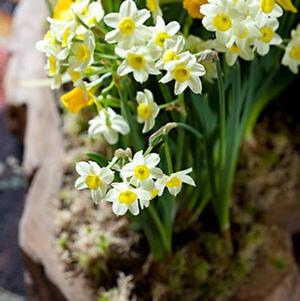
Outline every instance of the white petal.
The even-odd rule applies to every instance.
[[[109,43],[113,43],[117,42],[118,38],[120,34],[118,30],[114,30],[109,32],[105,35],[105,41],[107,41]]]
[[[89,163],[91,166],[91,171],[96,174],[98,175],[100,173],[101,169],[101,168],[97,163],[93,161],[89,161]]]
[[[114,179],[114,172],[110,170],[111,169],[105,167],[101,169],[100,176],[103,181],[105,181],[106,184],[110,184]]]
[[[138,202],[136,201],[134,202],[128,206],[129,211],[134,215],[138,215],[139,213],[139,209]]]
[[[160,16],[158,16],[156,22],[155,30],[156,29],[157,29],[162,32],[165,31],[165,27],[166,28],[164,19]]]
[[[98,190],[91,190],[91,194],[93,202],[96,204],[97,204],[103,199],[104,195],[102,190],[100,189],[96,189]]]
[[[85,179],[83,177],[79,177],[75,182],[75,185],[74,185],[76,189],[81,190],[87,188],[88,188],[88,187],[85,182]]]
[[[143,9],[138,11],[135,18],[136,24],[138,26],[142,25],[150,16],[150,12],[147,9]]]
[[[174,21],[170,22],[166,27],[167,34],[168,32],[170,35],[174,35],[180,30],[180,26],[178,22]]]
[[[140,83],[143,83],[148,80],[149,76],[149,75],[146,71],[142,70],[134,70],[133,73],[133,75],[136,81]]]
[[[122,215],[123,215],[127,212],[128,208],[127,206],[116,201],[117,202],[113,202],[113,204],[112,209],[115,214],[119,216]]]
[[[146,102],[149,103],[153,102],[153,95],[151,91],[147,89],[144,90],[144,91],[146,99]]]
[[[117,132],[111,128],[107,128],[109,129],[103,133],[103,135],[105,139],[108,143],[112,145],[117,143],[118,141],[118,136],[119,138],[118,132]]]
[[[130,0],[123,1],[120,7],[120,14],[122,18],[126,17],[130,17],[134,15],[137,11],[137,7],[134,1]]]
[[[148,191],[144,189],[136,189],[135,191],[137,194],[139,199],[144,200],[150,200],[151,198],[151,193]],[[154,182],[152,182],[153,184],[154,186]]]
[[[124,135],[127,135],[130,131],[129,125],[128,124],[122,116],[119,116],[115,118],[114,119],[112,122],[112,128],[120,133]]]
[[[179,175],[180,176],[185,175],[191,173],[193,169],[191,168],[190,168],[183,170],[179,171],[172,175]]]
[[[196,94],[201,94],[202,90],[202,86],[201,81],[199,77],[192,76],[189,81],[189,85],[192,91]]]
[[[148,132],[154,127],[155,123],[155,119],[153,118],[149,119],[148,118],[145,122],[142,132],[142,133],[146,133]]]
[[[136,99],[139,104],[145,102],[145,93],[144,93],[140,91],[137,93]]]
[[[180,83],[176,81],[175,83],[175,87],[174,92],[176,95],[180,95],[188,86],[188,85],[187,81],[186,81],[182,83]]]
[[[107,15],[104,18],[104,20],[105,24],[113,28],[117,28],[120,21],[120,15],[117,13],[111,13]]]
[[[182,182],[192,186],[196,186],[195,182],[194,182],[193,178],[187,175],[185,175],[181,177]]]
[[[150,203],[150,202],[149,198],[148,200],[144,200],[140,199],[140,203],[141,209],[143,209],[149,207]]]
[[[181,191],[182,187],[182,185],[178,186],[180,187],[168,187],[168,189],[170,193],[171,194],[176,197],[179,192]]]
[[[105,197],[105,201],[109,202],[113,202],[117,200],[118,198],[119,193],[118,192],[116,189],[112,189],[109,191],[108,192]]]
[[[133,175],[134,165],[133,163],[126,163],[128,164],[124,165],[121,171],[121,174],[122,178],[127,178],[132,176]]]
[[[272,40],[272,44],[275,45],[280,45],[282,43],[282,39],[279,35],[275,33],[273,39]]]
[[[167,83],[173,80],[173,78],[171,72],[168,72],[165,76],[160,79],[160,82],[163,83]]]
[[[139,165],[144,164],[144,161],[143,150],[141,150],[136,153],[135,154],[133,158],[134,164]]]
[[[164,176],[156,181],[156,186],[159,191],[158,195],[161,196],[163,193],[166,186],[165,186],[167,181],[169,180],[169,177],[165,175]]]
[[[119,67],[118,66],[117,73],[121,76],[123,76],[131,72],[132,72],[132,68],[130,67],[126,61],[123,61]]]
[[[160,156],[158,154],[154,153],[150,154],[145,157],[145,163],[149,168],[153,168],[159,164],[160,160]]]
[[[77,162],[75,166],[75,168],[78,174],[82,176],[86,176],[91,173],[91,169],[90,165],[86,162]]]
[[[158,179],[162,177],[163,177],[163,173],[162,170],[156,167],[151,169],[151,174],[153,178]]]

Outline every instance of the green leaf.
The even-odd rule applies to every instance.
[[[98,153],[90,152],[86,153],[86,155],[92,160],[96,162],[101,166],[106,166],[108,165],[108,161],[105,157]]]

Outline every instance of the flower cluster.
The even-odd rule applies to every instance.
[[[153,199],[163,194],[166,187],[170,193],[175,196],[181,191],[183,183],[195,186],[193,179],[188,174],[192,172],[192,168],[167,175],[164,174],[161,169],[157,167],[160,161],[160,155],[153,153],[143,155],[143,151],[139,151],[131,159],[130,156],[114,157],[108,167],[101,167],[95,162],[78,162],[76,165],[76,171],[80,176],[76,181],[75,186],[79,191],[86,188],[90,189],[93,201],[97,203],[102,200],[112,203],[112,210],[117,215],[124,215],[128,210],[134,215],[138,215],[141,210],[148,207]],[[115,178],[120,178],[121,182],[114,181]],[[114,173],[118,172],[118,177]]]
[[[165,76],[160,80],[163,84],[175,79],[175,94],[177,95],[181,93],[189,86],[194,93],[201,93],[202,87],[200,77],[205,74],[205,69],[197,60],[195,56],[188,51],[184,51],[184,40],[182,36],[177,35],[180,29],[179,23],[175,21],[166,24],[164,20],[161,16],[157,16],[155,26],[145,26],[144,23],[150,16],[150,12],[146,9],[138,10],[134,0],[126,0],[121,4],[119,13],[110,13],[104,17],[104,23],[114,29],[105,35],[105,40],[111,44],[116,44],[115,52],[123,60],[117,71],[120,76],[132,73],[135,80],[141,83],[147,81],[150,75],[156,75],[160,74],[162,70],[166,71]]]
[[[292,72],[296,74],[297,73],[300,65],[300,24],[298,24],[297,28],[291,32],[291,39],[288,44],[286,48],[285,53],[282,60],[282,64],[289,67]]]
[[[79,0],[73,1],[58,0],[54,10],[53,17],[47,19],[50,24],[50,28],[43,40],[37,43],[37,49],[46,54],[47,58],[46,70],[49,76],[53,79],[52,88],[59,88],[64,79],[62,75],[66,74],[66,81],[71,79],[77,87],[88,68],[94,62],[95,41],[95,37],[91,29],[97,25],[102,19],[105,14],[100,1]]]
[[[253,60],[255,51],[262,56],[266,55],[270,50],[270,46],[274,45],[278,45],[282,43],[282,39],[276,32],[279,26],[278,18],[283,14],[283,9],[274,1],[260,0],[208,0],[208,3],[201,6],[200,11],[204,15],[203,24],[207,30],[215,32],[216,39],[214,41],[214,47],[217,51],[226,53],[226,60],[229,65],[233,65],[236,61],[238,57],[248,60]]]

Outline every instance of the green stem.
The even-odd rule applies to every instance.
[[[134,121],[131,117],[130,110],[128,104],[128,100],[126,99],[125,98],[122,91],[122,86],[121,86],[115,82],[115,85],[117,88],[121,101],[121,109],[122,113],[129,124],[134,142],[135,150],[138,150],[143,149],[143,144],[138,134]]]
[[[225,159],[225,95],[223,79],[223,75],[221,66],[220,61],[218,58],[216,62],[217,67],[218,79],[219,100],[219,108],[220,128],[219,134],[220,136],[220,142],[219,140],[220,146],[220,154],[219,152],[220,159],[220,170],[224,169],[223,168],[224,163]]]
[[[165,137],[164,138],[164,145],[166,160],[167,160],[168,172],[170,174],[172,174],[174,170],[173,167],[172,158],[167,136]]]
[[[193,21],[192,17],[188,15],[187,16],[185,22],[184,28],[183,30],[183,34],[185,38],[187,38],[189,34],[191,25],[192,25]]]
[[[171,243],[169,238],[168,240],[168,237],[161,221],[157,213],[153,207],[154,206],[150,206],[148,209],[149,212],[153,221],[157,228],[161,236],[163,245],[166,251],[169,252],[171,251]]]
[[[108,86],[104,89],[103,89],[101,94],[106,95],[112,88],[113,90],[114,85],[115,87],[115,82],[113,81],[112,80],[109,86]]]
[[[177,127],[182,128],[188,131],[194,135],[197,139],[202,140],[203,140],[203,137],[201,133],[191,126],[190,126],[187,124],[179,122],[177,122],[175,123]]]
[[[168,102],[164,104],[160,104],[159,107],[161,109],[165,109],[169,107],[178,103],[180,101],[177,99],[175,100],[174,100],[170,102]]]
[[[47,8],[48,8],[49,16],[51,16],[52,18],[53,14],[53,6],[50,0],[46,0]]]
[[[224,229],[222,235],[223,233],[223,237],[225,241],[225,245],[228,255],[231,256],[233,255],[233,248],[231,232],[230,228],[226,228],[228,229]]]
[[[165,102],[170,102],[172,100],[172,96],[169,90],[167,85],[160,83],[159,82],[159,87],[163,96],[165,100]]]
[[[180,170],[182,166],[183,160],[184,147],[185,139],[185,131],[182,129],[180,129],[178,134],[177,145],[176,164],[175,166],[176,170]],[[180,121],[184,124],[186,120],[186,110],[185,106],[184,93],[182,93],[179,97],[179,101],[182,112],[181,114]]]

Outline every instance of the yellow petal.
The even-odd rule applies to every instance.
[[[297,9],[293,4],[291,0],[276,0],[277,3],[281,6],[287,11],[294,12],[292,13],[297,13],[298,10]]]
[[[202,19],[203,17],[204,16],[200,13],[200,9],[202,5],[207,3],[209,1],[207,0],[183,0],[183,6],[187,11],[189,15],[193,18]]]
[[[66,21],[71,19],[72,18],[71,5],[73,4],[73,0],[58,0],[56,3],[56,4],[53,11],[53,18],[57,20],[64,20]]]
[[[73,113],[78,113],[82,108],[91,104],[91,99],[90,95],[87,95],[85,91],[82,89],[78,87],[75,88],[61,97],[62,102],[66,108],[68,110]]]
[[[262,0],[261,3],[261,8],[264,13],[271,13],[273,11],[275,4],[275,0]]]

